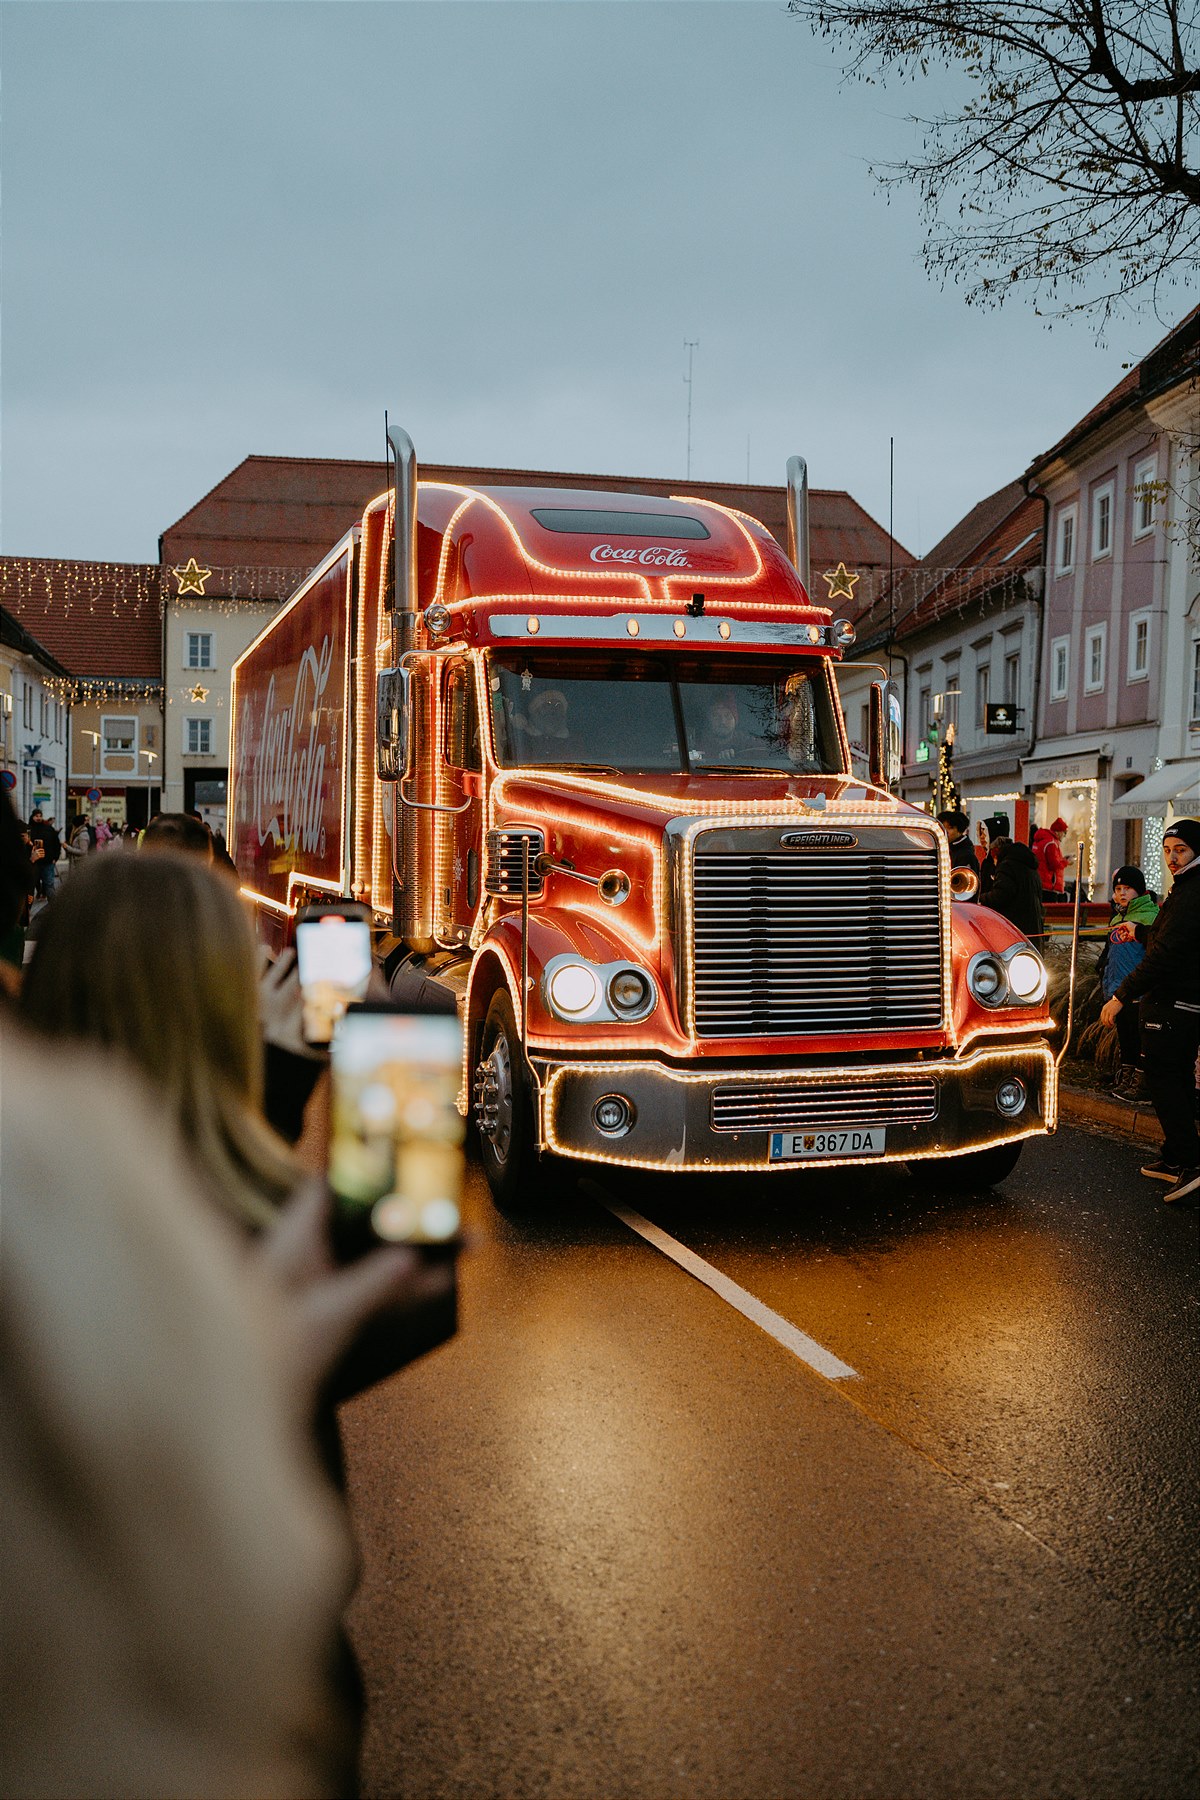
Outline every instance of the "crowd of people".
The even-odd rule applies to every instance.
[[[1200,1101],[1200,820],[1174,820],[1164,832],[1163,855],[1173,883],[1162,905],[1149,890],[1141,868],[1124,864],[1114,872],[1111,885],[1112,912],[1099,965],[1102,996],[1101,1022],[1117,1033],[1119,1061],[1111,1092],[1121,1101],[1150,1100],[1163,1131],[1162,1153],[1142,1167],[1143,1176],[1167,1183],[1166,1200],[1173,1203],[1200,1192],[1200,1138],[1196,1118]],[[1066,900],[1064,877],[1067,861],[1061,846],[1068,829],[1061,817],[1035,831],[1029,846],[1008,835],[1006,818],[993,818],[994,831],[980,830],[980,853],[971,842],[969,816],[957,808],[937,815],[948,839],[950,867],[968,869],[978,877],[978,900],[1003,916],[1042,951],[1046,942],[1045,904]]]
[[[25,1795],[355,1794],[363,1685],[341,1620],[356,1578],[334,1401],[375,1378],[370,1358],[380,1320],[403,1327],[452,1292],[453,1269],[393,1245],[339,1267],[332,1254],[323,1144],[305,1142],[323,1062],[299,1036],[300,999],[291,952],[268,964],[207,826],[191,815],[159,815],[123,855],[88,841],[61,884],[38,885],[45,819],[20,825],[5,794],[0,797],[0,939],[7,975],[0,1001],[0,1176],[4,1198],[4,1255],[0,1270],[0,1478],[7,1528],[0,1619],[0,1708],[5,1716],[0,1791]]]

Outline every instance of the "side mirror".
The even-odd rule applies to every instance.
[[[869,724],[870,781],[891,791],[898,785],[902,771],[903,749],[903,726],[901,700],[896,683],[872,682],[870,697]]]
[[[409,671],[403,667],[381,670],[377,677],[376,721],[377,725],[377,775],[382,782],[402,779],[407,767],[409,694]]]

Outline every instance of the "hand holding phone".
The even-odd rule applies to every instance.
[[[303,909],[297,917],[296,938],[298,973],[303,996],[304,1036],[311,1045],[329,1045],[336,1024],[348,1006],[365,998],[373,965],[370,920],[366,908],[346,904],[335,906],[314,906]]]
[[[375,1003],[351,1006],[337,1024],[332,1047],[333,1082],[329,1178],[335,1201],[334,1240],[341,1255],[353,1256],[375,1243],[406,1243],[443,1255],[457,1247],[465,1123],[457,1108],[463,1048],[462,1027],[456,1015],[404,1012],[389,1004]]]

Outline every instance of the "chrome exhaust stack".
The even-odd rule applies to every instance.
[[[394,460],[394,538],[393,542],[394,574],[393,607],[396,619],[396,655],[401,656],[413,646],[417,603],[417,459],[414,445],[408,434],[398,427],[389,427],[388,438]]]
[[[810,562],[807,464],[802,457],[791,456],[786,465],[787,505],[787,549],[789,558],[796,569],[806,593],[810,596]]]

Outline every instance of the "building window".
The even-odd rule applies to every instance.
[[[1017,650],[1006,655],[1004,665],[1005,682],[1004,689],[1005,701],[1014,708],[1019,705],[1020,691],[1020,669],[1021,655]]]
[[[1114,487],[1111,481],[1092,492],[1092,559],[1108,557],[1112,551],[1112,532]]]
[[[1052,641],[1050,649],[1050,699],[1055,700],[1063,699],[1067,696],[1069,676],[1069,637],[1061,637]]]
[[[1192,648],[1191,709],[1191,719],[1193,723],[1200,724],[1200,637],[1193,639]]]
[[[1106,626],[1102,624],[1088,629],[1085,635],[1085,669],[1084,690],[1087,694],[1103,691],[1105,683]]]
[[[120,717],[105,717],[102,721],[102,731],[104,751],[105,755],[132,755],[136,744],[137,728],[135,719]]]
[[[186,720],[186,753],[190,755],[211,755],[211,719],[191,717]]]
[[[185,665],[188,669],[209,670],[214,667],[213,656],[213,633],[206,631],[187,631],[185,635],[186,641]]]
[[[928,738],[930,733],[932,720],[931,713],[931,690],[929,686],[922,686],[919,692],[918,711],[918,723],[919,737],[923,739]]]
[[[1078,510],[1075,504],[1060,510],[1058,518],[1056,563],[1056,572],[1061,575],[1071,572],[1075,565],[1075,544]]]
[[[1130,682],[1149,678],[1150,611],[1146,610],[1132,614],[1129,623],[1128,663],[1127,678]]]
[[[33,725],[33,690],[32,685],[27,679],[23,685],[22,708],[23,727],[32,731]]]
[[[1157,459],[1152,457],[1136,465],[1134,475],[1134,526],[1133,535],[1135,539],[1149,535],[1154,528],[1155,485],[1157,477]]]
[[[976,668],[975,684],[976,724],[977,731],[983,731],[986,726],[986,710],[989,698],[990,674],[990,665],[982,664]]]

